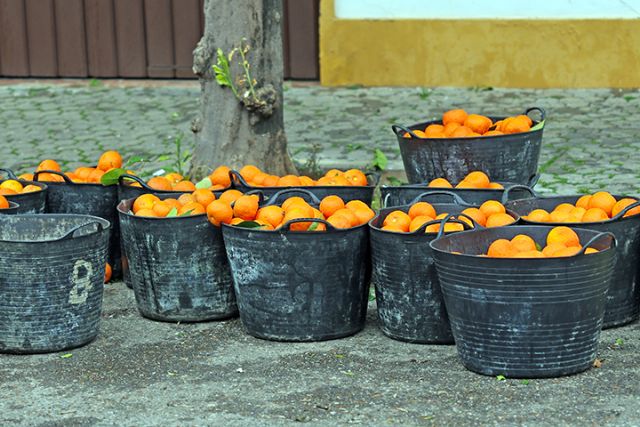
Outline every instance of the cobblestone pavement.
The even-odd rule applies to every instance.
[[[403,168],[396,139],[389,126],[394,123],[409,124],[438,117],[447,108],[460,107],[490,115],[515,114],[530,106],[543,106],[547,111],[547,124],[544,134],[540,168],[542,175],[538,189],[566,194],[606,188],[619,193],[637,194],[640,189],[640,174],[636,154],[640,144],[640,92],[607,89],[585,90],[525,90],[478,88],[472,89],[440,88],[325,88],[311,85],[295,86],[285,85],[285,120],[292,157],[302,165],[315,158],[321,168],[365,167],[372,159],[373,149],[380,148],[389,158],[389,170],[401,175]],[[123,87],[117,82],[73,82],[60,85],[38,83],[4,84],[0,80],[0,157],[2,165],[22,170],[29,170],[43,158],[54,158],[69,166],[92,163],[103,150],[114,148],[128,155],[140,155],[149,160],[145,167],[149,171],[162,167],[172,160],[162,160],[175,150],[171,139],[181,134],[187,148],[194,144],[188,127],[197,110],[199,87],[195,82],[175,84],[154,84],[129,82]]]

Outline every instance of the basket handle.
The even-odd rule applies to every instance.
[[[540,122],[544,121],[546,117],[546,111],[541,107],[530,107],[525,110],[524,115],[528,116],[530,112],[537,111],[540,113],[541,118]]]
[[[437,224],[441,225],[440,229],[444,228],[443,227],[443,220],[447,217],[450,222],[458,223],[462,224],[464,229],[468,230],[474,228],[484,228],[476,222],[473,218],[465,214],[461,213],[457,215],[458,217],[463,216],[472,221],[473,227],[469,226],[469,224],[456,218],[456,216],[456,214],[448,214],[445,218],[429,221],[423,224],[417,229],[412,232],[407,233],[410,234],[417,234],[424,233],[426,229],[429,225]]]
[[[637,201],[631,204],[626,207],[621,211],[613,217],[612,216],[611,220],[618,219],[624,216],[627,212],[636,207],[640,206],[640,200],[635,199]]]
[[[97,228],[97,232],[99,232],[103,231],[103,226],[101,222],[97,221],[94,221],[79,225],[73,228],[63,236],[55,241],[61,241],[73,238],[78,231],[86,227],[95,225]]]
[[[410,203],[410,205],[414,204],[432,195],[444,195],[451,196],[455,204],[458,204],[464,206],[473,206],[464,200],[457,194],[449,191],[443,190],[436,190],[438,191],[424,192],[414,198]]]
[[[270,197],[269,198],[266,205],[274,205],[278,200],[281,196],[286,195],[293,193],[304,194],[310,197],[313,202],[318,205],[321,203],[320,199],[314,194],[310,191],[302,188],[287,188],[277,192]]]
[[[327,221],[323,219],[317,218],[296,218],[290,220],[283,224],[280,230],[285,231],[290,231],[291,224],[305,222],[312,222],[324,224],[327,228],[327,230],[337,230],[332,224]]]
[[[47,173],[55,175],[62,177],[65,183],[68,184],[74,184],[72,180],[65,174],[57,171],[49,170],[42,170],[34,173],[34,181],[39,182],[38,180],[39,174],[43,173]]]
[[[14,172],[10,169],[4,168],[0,168],[0,172],[4,173],[9,177],[6,179],[16,180],[18,179]]]
[[[248,187],[253,187],[247,183],[242,176],[239,171],[235,170],[236,169],[232,169],[230,170],[229,171],[229,176],[232,183],[238,183],[243,186]]]
[[[533,198],[538,197],[539,197],[537,193],[530,187],[526,185],[524,185],[516,184],[509,187],[504,190],[501,200],[501,203],[507,203],[509,200],[509,196],[511,191],[515,189],[520,189],[525,190],[529,192]]]
[[[126,173],[121,175],[118,178],[118,183],[124,185],[124,180],[126,179],[137,182],[139,184],[146,190],[150,191],[154,190],[146,184],[142,179],[137,176],[130,174]]]
[[[263,203],[265,200],[265,196],[262,190],[258,189],[253,189],[243,194],[246,195],[257,195],[259,199],[259,204]]]
[[[391,126],[393,132],[398,136],[403,136],[405,132],[410,134],[411,137],[416,139],[420,139],[418,136],[413,133],[413,131],[401,125],[395,124]],[[400,132],[404,132],[401,135]]]
[[[583,245],[581,250],[576,254],[584,254],[586,250],[587,249],[593,244],[599,240],[603,238],[608,237],[611,239],[611,247],[614,248],[617,246],[617,242],[614,234],[610,232],[601,232],[595,236],[590,239],[587,243]]]
[[[455,218],[456,214],[449,214],[440,220],[439,219],[440,226],[436,238],[440,238],[444,235],[445,231],[444,232],[445,224],[448,222],[458,223],[463,225],[463,229],[470,230],[473,228],[466,223],[466,222],[459,220]],[[471,218],[470,218],[474,224],[478,224]],[[465,217],[469,218],[466,214]]]

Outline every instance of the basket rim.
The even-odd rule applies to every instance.
[[[46,213],[44,214],[33,214],[5,215],[0,215],[0,223],[5,218],[15,219],[16,218],[26,218],[30,219],[45,218],[59,218],[64,217],[85,218],[101,224],[102,228],[72,239],[73,240],[92,236],[99,233],[110,230],[112,226],[111,222],[103,218],[94,215],[80,214],[54,213]],[[0,242],[5,243],[30,244],[55,243],[60,241],[64,236],[56,239],[38,240],[13,240],[0,238]],[[88,225],[89,223],[83,224]]]

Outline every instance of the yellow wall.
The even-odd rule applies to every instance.
[[[320,19],[320,60],[321,84],[330,86],[362,84],[368,86],[414,86],[485,86],[508,87],[640,87],[640,20],[625,19],[607,20],[342,20],[335,17],[333,0],[322,0]]]

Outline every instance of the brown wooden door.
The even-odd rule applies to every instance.
[[[203,7],[204,0],[0,0],[0,77],[74,77],[119,78],[194,78],[191,68],[193,50],[203,31],[204,24]],[[318,32],[319,0],[283,0],[285,16],[283,22],[284,62],[285,78],[318,80],[319,76],[318,57]]]

